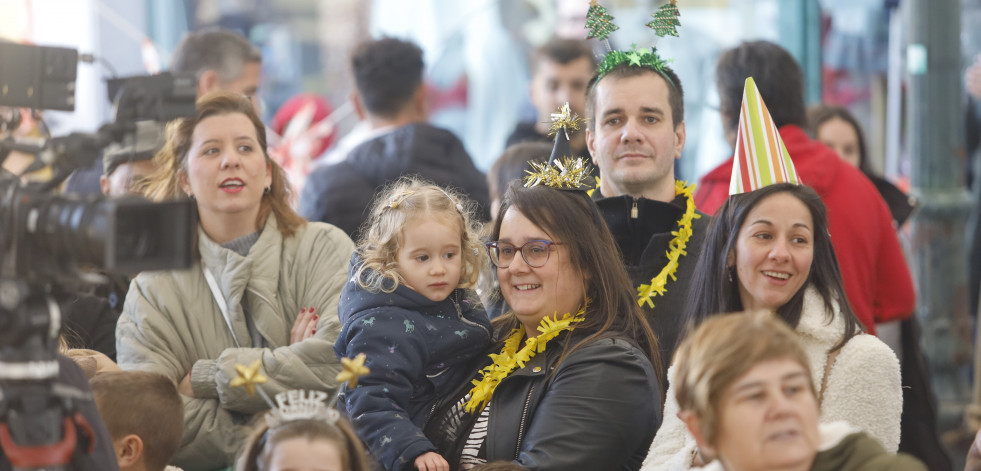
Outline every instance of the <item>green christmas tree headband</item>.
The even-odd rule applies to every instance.
[[[600,62],[597,69],[597,82],[612,70],[622,64],[626,64],[630,66],[647,68],[655,71],[662,75],[674,88],[675,84],[663,70],[668,61],[660,57],[653,45],[650,50],[642,49],[638,50],[635,44],[631,46],[631,51],[613,50],[608,40],[609,34],[620,28],[612,22],[613,16],[608,14],[604,7],[591,0],[585,28],[590,30],[586,39],[600,39],[605,43],[608,52]],[[680,24],[679,18],[680,14],[675,0],[671,0],[663,5],[652,15],[654,19],[645,25],[653,29],[658,37],[671,36],[678,36],[677,28]]]

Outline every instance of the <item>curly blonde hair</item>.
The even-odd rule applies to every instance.
[[[442,188],[420,177],[403,177],[384,188],[376,197],[371,206],[370,215],[361,230],[362,235],[358,243],[357,252],[363,261],[354,274],[362,288],[374,292],[391,292],[406,282],[398,270],[397,254],[403,243],[402,228],[423,217],[428,216],[456,222],[459,226],[461,235],[461,276],[458,288],[470,288],[477,282],[483,247],[479,237],[481,226],[474,215],[476,204],[456,191]]]

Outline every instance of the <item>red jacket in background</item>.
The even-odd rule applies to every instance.
[[[797,126],[787,125],[780,128],[779,132],[793,161],[801,181],[816,190],[827,207],[829,229],[840,266],[846,294],[856,315],[869,333],[875,334],[875,323],[907,319],[913,314],[915,298],[911,276],[896,234],[888,208],[873,184],[857,169],[838,157],[834,151],[817,141],[812,140]],[[715,214],[728,197],[733,161],[731,157],[702,178],[695,194],[695,202],[698,209],[709,214]]]

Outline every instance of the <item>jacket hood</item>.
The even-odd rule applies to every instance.
[[[348,274],[348,279],[342,290],[340,299],[338,303],[338,314],[342,324],[347,322],[359,313],[378,307],[393,307],[426,313],[437,314],[446,310],[455,314],[456,310],[453,305],[453,301],[460,303],[463,297],[463,290],[459,289],[454,290],[445,300],[437,302],[430,300],[421,294],[401,284],[397,286],[395,290],[389,293],[383,291],[371,292],[361,287],[355,276],[363,261],[355,251],[351,258]],[[362,279],[375,270],[367,269],[362,274]]]
[[[428,179],[436,181],[456,181],[462,175],[467,175],[474,170],[473,164],[461,141],[452,132],[424,123],[412,123],[397,128],[392,131],[370,140],[354,148],[348,156],[347,162],[355,168],[369,181],[381,182],[394,180],[403,175],[414,174],[424,174]]]
[[[799,127],[795,125],[786,125],[778,129],[779,133],[788,149],[795,149],[791,156],[802,183],[816,190],[819,194],[823,194],[831,185],[837,176],[839,167],[835,165],[827,165],[827,157],[839,158],[834,151],[818,141],[810,139],[808,135]],[[726,183],[731,180],[733,158],[731,157],[702,177],[703,182]]]

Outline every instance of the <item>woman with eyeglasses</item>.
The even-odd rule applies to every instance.
[[[494,321],[496,346],[473,382],[440,404],[424,430],[454,469],[468,469],[482,463],[503,460],[534,470],[638,470],[661,421],[661,390],[657,342],[636,304],[633,289],[619,259],[613,239],[592,202],[582,192],[559,190],[542,186],[527,188],[511,185],[504,197],[487,251],[499,277],[502,293],[511,310]]]

